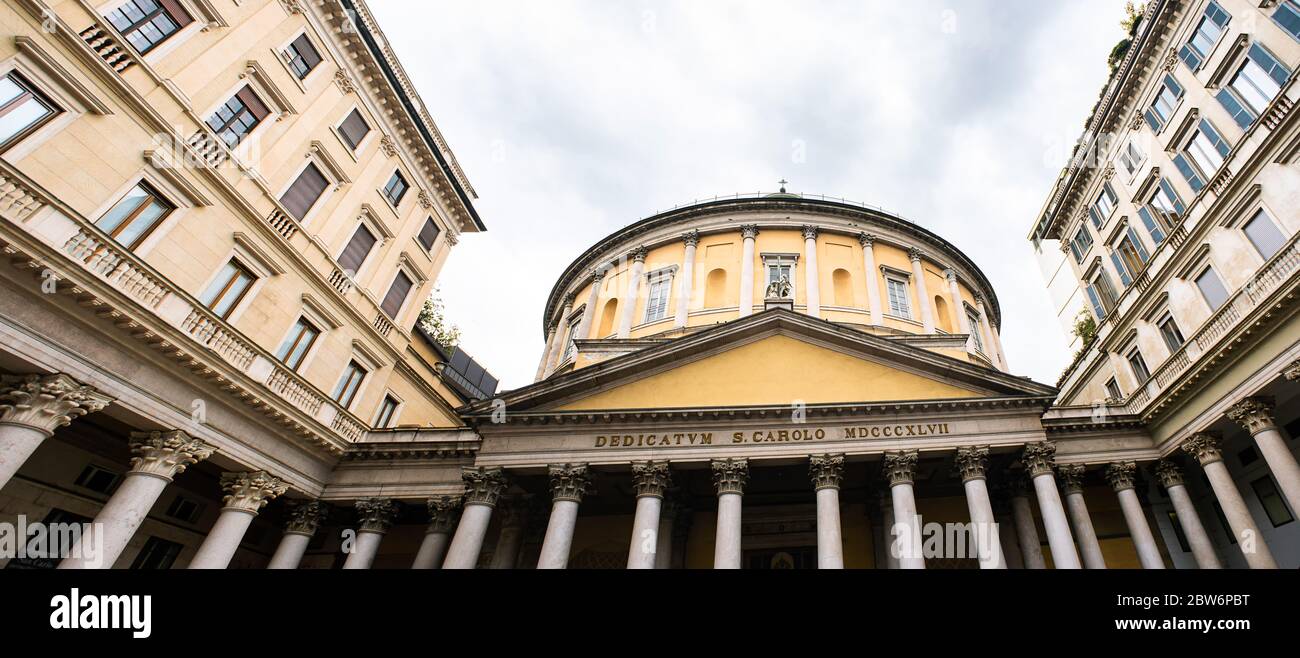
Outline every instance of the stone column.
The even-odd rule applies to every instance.
[[[43,375],[31,374],[27,375],[0,375],[0,489],[6,484],[45,439],[52,435],[57,428],[68,425],[73,419],[101,410],[114,400],[64,374]]]
[[[527,528],[529,513],[532,503],[530,496],[504,496],[499,502],[497,509],[500,529],[496,545],[491,557],[490,569],[515,569],[519,562],[520,554]]]
[[[1010,502],[1017,533],[1017,538],[1024,569],[1045,569],[1046,565],[1042,552],[1041,543],[1034,520],[1027,484],[1021,474],[1010,474],[1011,481],[1009,488]]]
[[[572,311],[572,306],[574,302],[573,294],[568,294],[563,299],[561,312],[556,321],[552,344],[548,354],[547,364],[544,374],[544,378],[550,376],[562,361],[562,357],[567,346],[569,337],[568,330],[568,318]]]
[[[754,270],[756,237],[759,232],[758,226],[753,224],[740,226],[743,243],[740,277],[739,306],[739,318],[747,317],[753,313],[754,299],[754,283],[755,277]]]
[[[575,337],[582,340],[591,339],[591,329],[597,310],[599,299],[600,289],[608,266],[602,266],[593,269],[591,275],[591,286],[583,314],[576,329]]]
[[[970,335],[973,329],[970,325],[965,309],[965,305],[960,292],[960,288],[956,273],[952,268],[944,270],[952,311],[956,317],[956,328],[959,333]],[[967,338],[967,350],[973,350],[975,346],[973,338]]]
[[[565,569],[568,562],[578,515],[578,508],[584,495],[591,491],[591,474],[586,464],[551,465],[548,469],[553,502],[538,562],[537,569]]]
[[[621,339],[629,338],[635,315],[640,285],[644,269],[644,263],[647,256],[647,249],[643,246],[637,248],[631,253],[632,261],[624,299],[620,304],[620,320],[617,337]]]
[[[993,500],[994,504],[995,518],[999,524],[999,531],[1000,543],[1005,561],[1008,569],[1020,570],[1026,568],[1021,552],[1016,531],[1016,523],[1011,508],[1011,501],[1005,487],[998,487]],[[1003,532],[1008,528],[1012,532]]]
[[[1126,523],[1136,548],[1140,563],[1144,569],[1164,569],[1165,566],[1155,539],[1135,490],[1134,483],[1136,476],[1136,463],[1132,461],[1111,463],[1106,469],[1105,477],[1117,494]]]
[[[189,569],[224,569],[228,567],[253,519],[269,501],[285,493],[289,488],[282,480],[263,471],[241,473],[223,473],[220,483],[226,494],[223,499],[223,507],[218,518],[188,566]]]
[[[1080,569],[1081,565],[1053,474],[1054,459],[1056,447],[1050,442],[1026,444],[1023,455],[1024,464],[1031,478],[1038,499],[1040,512],[1056,569]]]
[[[353,546],[344,563],[342,569],[370,569],[383,538],[393,523],[399,511],[397,504],[391,498],[373,497],[358,500],[354,503],[358,516],[358,526]]]
[[[908,251],[912,268],[914,281],[918,299],[924,333],[935,334],[935,324],[933,312],[933,302],[929,297],[922,260],[924,255],[918,248],[912,248]]]
[[[320,501],[307,501],[293,507],[290,511],[284,534],[268,565],[267,569],[294,569],[298,568],[312,538],[320,525],[328,517],[328,506]]]
[[[988,353],[999,366],[1000,370],[1007,371],[1007,366],[1001,350],[1000,340],[998,341],[992,328],[986,311],[983,297],[977,294],[975,297],[976,304],[976,308],[979,318],[984,340]]]
[[[484,539],[495,507],[501,495],[509,484],[501,468],[462,467],[462,477],[465,487],[464,503],[461,517],[443,563],[443,569],[475,569]]]
[[[675,328],[683,328],[687,325],[689,309],[693,291],[694,277],[693,270],[699,238],[699,232],[694,230],[683,235],[683,241],[685,245],[685,251],[681,267],[678,296],[675,305]]]
[[[962,447],[958,449],[955,462],[961,476],[966,495],[972,527],[972,536],[975,541],[976,551],[981,569],[1006,569],[1007,565],[1001,549],[1000,530],[996,521],[987,485],[986,477],[989,446],[975,446],[973,447]]]
[[[743,490],[749,476],[747,459],[721,459],[712,461],[713,479],[717,496],[717,521],[715,537],[715,546],[714,569],[742,569],[742,506]]]
[[[660,537],[661,527],[661,515],[665,490],[670,486],[670,476],[667,462],[648,461],[632,463],[633,479],[633,486],[636,496],[636,504],[627,565],[627,569],[655,569],[657,554],[663,544]]]
[[[839,493],[843,470],[844,454],[810,456],[810,473],[815,489],[817,516],[817,557],[819,569],[843,569],[844,565]]]
[[[863,250],[864,269],[868,303],[872,325],[878,326],[883,324],[883,310],[876,261],[874,254],[874,244],[875,238],[872,234],[862,233],[857,237]]]
[[[1193,554],[1194,559],[1199,569],[1221,569],[1222,565],[1212,542],[1200,520],[1195,507],[1185,486],[1180,468],[1174,463],[1161,460],[1154,471],[1170,499],[1185,537]]]
[[[547,332],[545,340],[544,348],[535,377],[535,382],[544,378],[554,344],[556,331],[553,325]]]
[[[913,488],[913,482],[919,454],[915,449],[885,453],[883,468],[885,476],[889,482],[893,506],[894,522],[890,533],[897,545],[899,569],[925,569],[921,532],[921,521],[917,512]]]
[[[1196,458],[1203,468],[1221,508],[1248,565],[1253,569],[1276,569],[1277,565],[1256,523],[1222,459],[1219,436],[1207,433],[1196,433],[1183,442],[1180,447],[1186,453]]]
[[[817,257],[817,245],[818,227],[809,225],[802,226],[802,232],[805,244],[805,278],[806,288],[805,295],[807,314],[816,317],[820,317],[820,278]]]
[[[1086,468],[1083,464],[1058,465],[1057,471],[1062,491],[1065,495],[1065,503],[1085,569],[1107,569],[1092,521],[1083,496],[1083,479]]]
[[[1274,414],[1276,400],[1271,396],[1257,396],[1244,399],[1231,407],[1227,413],[1228,417],[1242,426],[1251,433],[1280,489],[1293,512],[1300,515],[1300,466],[1277,427]]]
[[[900,568],[898,556],[895,552],[892,531],[894,524],[894,517],[892,496],[877,492],[877,498],[880,514],[880,540],[883,546],[883,553],[885,561],[883,565],[878,565],[878,568],[896,570]]]
[[[132,453],[131,468],[120,485],[94,519],[92,527],[99,530],[99,537],[84,536],[60,564],[59,569],[111,568],[117,560],[168,484],[188,467],[211,456],[217,450],[203,441],[192,437],[182,430],[132,432],[129,445]],[[103,546],[98,555],[94,549]],[[92,540],[89,545],[82,546],[88,540]]]
[[[459,517],[462,500],[462,495],[445,495],[429,498],[426,502],[430,522],[411,568],[418,570],[438,569],[441,565],[449,543],[451,534]]]
[[[676,517],[681,511],[680,506],[672,498],[665,496],[661,502],[659,521],[656,539],[657,544],[653,569],[670,569],[672,564],[673,556],[674,534],[676,530]]]

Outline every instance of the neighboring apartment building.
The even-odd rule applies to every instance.
[[[1050,433],[1085,432],[1121,426],[1148,436],[1125,439],[1147,461],[1180,459],[1206,465],[1205,477],[1188,477],[1187,485],[1218,552],[1230,565],[1261,564],[1259,554],[1244,557],[1236,545],[1242,537],[1262,539],[1282,567],[1300,565],[1300,472],[1295,435],[1300,426],[1300,319],[1296,315],[1300,265],[1300,120],[1293,108],[1300,93],[1294,75],[1300,66],[1300,4],[1292,0],[1150,0],[1133,43],[1091,115],[1079,150],[1052,190],[1032,234],[1060,319],[1069,328],[1081,308],[1096,320],[1095,340],[1075,339],[1082,351],[1060,379],[1058,404],[1044,417]],[[1198,564],[1168,498],[1148,481],[1158,522],[1177,565]],[[1154,479],[1173,471],[1156,467]]]
[[[204,564],[264,564],[277,537],[260,518],[241,543],[238,518],[276,498],[353,499],[384,488],[346,466],[361,446],[393,440],[461,436],[455,408],[496,385],[475,364],[472,383],[449,363],[453,356],[412,326],[458,236],[484,230],[472,203],[474,192],[362,0],[11,0],[0,6],[0,368],[0,512],[34,521],[100,518],[110,524],[107,553],[120,566],[184,565],[202,542]],[[138,532],[126,519],[153,511]],[[164,484],[198,462],[178,483]]]

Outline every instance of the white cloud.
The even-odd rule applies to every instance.
[[[924,225],[964,250],[991,279],[1004,312],[1004,345],[1014,371],[1051,384],[1070,356],[1025,236],[1058,171],[1044,162],[1051,143],[1075,140],[1106,76],[1106,56],[1122,35],[1123,0],[1042,3],[1036,0],[824,2],[761,0],[618,2],[590,0],[509,1],[371,0],[372,9],[481,196],[476,204],[490,232],[463,238],[440,277],[449,317],[463,329],[463,345],[511,389],[531,382],[542,350],[541,313],[552,284],[569,263],[606,234],[665,208],[712,195],[773,189],[778,178],[790,178],[793,191],[841,196],[888,208]],[[806,145],[807,162],[791,161],[794,140]]]

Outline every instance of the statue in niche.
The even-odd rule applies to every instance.
[[[791,297],[792,287],[790,282],[787,277],[783,276],[779,280],[771,282],[766,291],[766,299],[788,299]]]

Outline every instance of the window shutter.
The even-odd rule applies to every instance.
[[[1300,11],[1291,0],[1284,0],[1279,6],[1272,16],[1274,20],[1294,38],[1300,40]]]
[[[1248,129],[1254,122],[1256,118],[1253,112],[1238,101],[1228,88],[1223,88],[1216,94],[1216,98],[1232,117],[1235,122],[1243,129]]]
[[[339,259],[340,267],[354,277],[378,240],[374,236],[365,226],[361,225],[357,229]]]
[[[418,234],[418,238],[422,246],[427,250],[431,250],[436,239],[440,232],[438,228],[431,218],[427,218],[425,223]]]
[[[1208,120],[1202,119],[1199,124],[1200,129],[1211,141],[1220,155],[1226,158],[1229,155],[1231,148],[1218,132]]]
[[[1149,108],[1144,113],[1144,117],[1147,123],[1154,132],[1159,132],[1163,125],[1153,109]]]
[[[1180,216],[1184,213],[1185,208],[1179,196],[1175,191],[1171,183],[1166,179],[1162,177],[1159,182],[1161,188],[1172,202],[1175,210]]]
[[[281,203],[286,207],[294,218],[301,221],[328,186],[328,181],[314,164],[309,164],[281,199]]]
[[[381,308],[389,317],[395,319],[403,304],[412,286],[411,280],[404,273],[399,271],[383,301]]]
[[[1144,206],[1138,209],[1138,213],[1145,227],[1156,245],[1161,244],[1165,238],[1164,234],[1148,208]]]
[[[1181,98],[1184,92],[1183,88],[1181,86],[1171,74],[1166,74],[1164,78],[1164,83],[1174,95],[1177,98]]]
[[[1085,289],[1092,306],[1097,320],[1100,321],[1105,319],[1106,315],[1104,307],[1101,302],[1095,286],[1090,284]]]
[[[1253,44],[1249,51],[1250,58],[1266,71],[1271,78],[1280,85],[1285,85],[1292,73],[1276,58],[1268,51],[1259,44]]]
[[[1122,260],[1117,252],[1110,252],[1110,257],[1120,277],[1122,285],[1126,288],[1133,282]]]
[[[302,59],[308,70],[314,69],[321,61],[321,57],[305,33],[294,40],[293,45],[295,49]]]
[[[1142,262],[1145,263],[1149,261],[1149,254],[1142,242],[1138,237],[1137,234],[1131,225],[1127,227],[1127,231],[1129,238]]]
[[[1199,192],[1204,188],[1205,183],[1192,167],[1183,153],[1178,153],[1174,158],[1174,163],[1176,167],[1184,177],[1195,192]]]
[[[1199,69],[1202,60],[1189,43],[1182,46],[1178,53],[1181,60],[1193,71]]]
[[[236,96],[249,110],[257,121],[264,119],[269,113],[268,108],[252,90],[247,84],[237,92]]]
[[[340,126],[339,130],[351,148],[356,149],[364,138],[369,133],[370,128],[358,110],[354,109],[348,116]]]
[[[178,27],[184,27],[193,22],[193,18],[189,14],[179,3],[177,0],[161,0],[160,3],[163,8],[173,19],[177,23]]]

